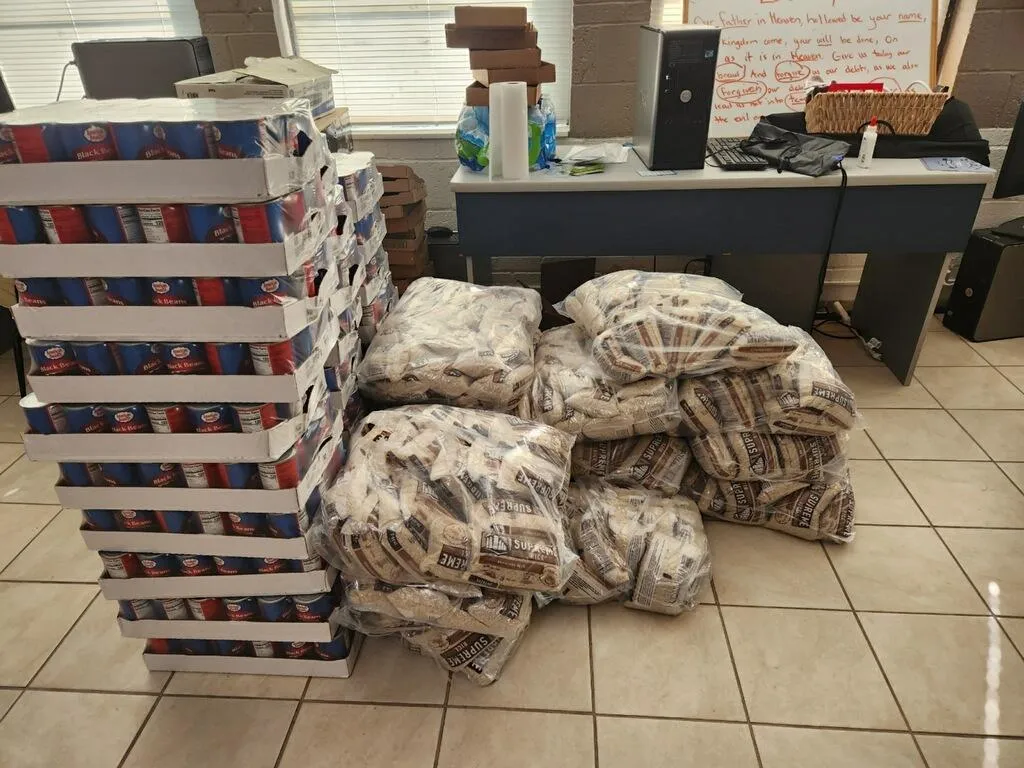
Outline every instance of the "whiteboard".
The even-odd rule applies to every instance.
[[[688,23],[713,25],[722,28],[710,130],[710,136],[747,136],[762,114],[803,110],[805,84],[815,73],[825,81],[881,81],[887,90],[924,90],[915,80],[934,85],[937,38],[937,0],[688,0],[685,11]]]

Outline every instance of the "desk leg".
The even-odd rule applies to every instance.
[[[946,270],[947,253],[928,253],[924,254],[868,254],[851,316],[852,323],[865,339],[878,338],[882,343],[882,360],[904,385],[910,385],[925,336],[928,322],[935,308]]]
[[[491,257],[487,256],[465,254],[467,282],[485,286],[493,284]]]

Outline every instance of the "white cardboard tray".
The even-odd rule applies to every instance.
[[[329,592],[338,572],[332,568],[324,570],[300,573],[252,574],[233,576],[182,576],[158,578],[139,577],[126,579],[115,579],[102,574],[98,581],[103,596],[109,600],[134,599],[152,599],[174,597],[217,597],[277,595],[299,595]]]
[[[136,487],[85,487],[57,485],[55,489],[61,506],[80,509],[128,509],[195,510],[231,512],[283,513],[294,512],[302,508],[323,476],[341,436],[336,436],[321,448],[298,487],[278,490],[244,489],[150,488]]]
[[[261,557],[303,560],[317,554],[304,537],[289,539],[227,535],[191,534],[175,534],[159,532],[96,531],[82,528],[80,532],[88,549],[98,551],[122,551],[127,552],[213,555],[247,557]]]
[[[329,642],[337,632],[338,624],[329,622],[302,622],[298,621],[282,622],[249,621],[143,620],[131,621],[118,617],[117,621],[123,637],[142,638],[151,638],[231,640],[266,640],[278,642]]]
[[[232,306],[154,307],[93,306],[89,307],[29,307],[15,304],[11,309],[20,334],[26,338],[71,340],[132,341],[174,341],[257,342],[289,339],[318,317],[338,288],[339,280],[336,268],[329,268],[321,284],[318,296],[285,304],[257,308]]]
[[[382,216],[375,224],[370,236],[363,244],[356,244],[357,253],[359,254],[362,261],[364,262],[374,255],[380,247],[387,233],[386,228],[385,221]]]
[[[254,375],[194,375],[28,376],[30,387],[42,402],[51,403],[85,402],[89,403],[158,402],[188,403],[219,402],[256,403],[266,402],[281,403],[297,402],[322,373],[323,366],[333,349],[332,343],[339,335],[338,319],[332,314],[326,321],[311,356],[292,374],[270,376]]]
[[[0,245],[0,274],[9,277],[67,277],[164,276],[171,269],[175,276],[199,276],[257,277],[292,274],[306,261],[312,258],[326,236],[325,212],[321,212],[306,230],[290,236],[282,243],[256,244],[225,243],[39,244]]]
[[[143,658],[150,671],[170,671],[297,676],[348,678],[352,673],[361,648],[363,635],[352,634],[348,658],[335,661],[327,661],[296,659],[215,656],[197,656],[174,654],[156,654],[144,653]]]
[[[0,165],[0,204],[19,205],[91,204],[148,203],[231,203],[264,201],[284,195],[314,178],[326,161],[326,153],[315,145],[302,158],[274,157],[254,159],[148,160],[14,164]]]
[[[295,417],[264,431],[251,433],[175,434],[114,434],[110,433],[41,435],[28,433],[22,435],[27,457],[32,460],[59,461],[188,462],[258,463],[273,461],[283,455],[301,436],[306,426],[305,415]]]

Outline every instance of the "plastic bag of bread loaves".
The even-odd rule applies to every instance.
[[[799,346],[798,329],[783,326],[763,312],[740,301],[740,293],[719,279],[681,273],[653,273],[625,270],[594,278],[573,291],[560,306],[560,311],[579,323],[592,342],[593,357],[607,374],[618,381],[633,382],[648,376],[673,378],[683,375],[704,375],[722,370],[763,368],[783,360]]]
[[[700,511],[707,516],[738,523],[761,526],[809,540],[825,540],[841,543],[852,541],[854,534],[855,497],[846,466],[837,473],[828,475],[814,483],[798,481],[763,482],[731,482],[712,478],[695,463],[691,467],[684,479],[682,492],[695,500]]]
[[[693,501],[681,496],[667,497],[642,489],[617,487],[601,480],[575,480],[570,484],[566,511],[568,528],[580,555],[573,572],[557,598],[573,604],[592,604],[623,597],[628,607],[672,615],[695,607],[698,595],[710,579],[711,569],[710,553],[699,511]]]
[[[693,457],[703,470],[714,478],[732,481],[763,481],[805,479],[811,481],[829,474],[836,474],[845,463],[845,451],[849,436],[846,432],[824,436],[781,435],[755,431],[734,431],[702,435],[689,441]]]
[[[467,585],[452,585],[455,590],[442,583],[403,585],[380,582],[348,581],[345,585],[345,598],[340,612],[342,624],[368,634],[385,628],[392,632],[397,628],[406,630],[433,627],[483,633],[506,637],[520,633],[529,622],[531,613],[530,593],[504,592]],[[465,587],[470,587],[472,594],[465,594]]]
[[[324,496],[324,511],[314,528],[314,541],[324,557],[338,567],[347,579],[379,580],[397,584],[421,583],[435,579],[503,589],[530,591],[558,589],[568,577],[575,555],[566,543],[560,507],[565,499],[573,435],[513,416],[438,405],[410,406],[373,412],[355,428],[344,471]]]
[[[831,435],[856,427],[859,421],[853,393],[843,382],[823,351],[809,335],[799,330],[802,341],[799,348],[783,361],[762,369],[746,371],[724,371],[700,377],[684,377],[679,380],[679,391],[681,424],[678,433],[688,437],[731,430],[753,429],[780,434]]]
[[[376,401],[395,404],[437,402],[511,412],[528,389],[534,374],[534,349],[541,316],[541,298],[535,290],[512,287],[482,287],[463,282],[425,277],[413,282],[391,313],[383,320],[356,374],[362,391]]]
[[[519,414],[573,434],[596,440],[627,438],[639,434],[661,433],[677,427],[680,419],[676,380],[650,377],[627,385],[606,376],[590,355],[590,343],[578,325],[572,324],[548,330],[541,334],[536,353],[536,374],[528,394],[520,401]]]
[[[473,682],[481,686],[489,685],[497,680],[505,664],[519,646],[524,633],[503,637],[461,630],[431,628],[426,630],[403,632],[402,637],[407,647],[414,652],[434,659],[444,672],[460,672]]]
[[[613,484],[629,487],[642,487],[672,496],[678,493],[685,472],[691,462],[691,452],[684,440],[663,434],[656,434],[618,440],[591,442],[579,442],[572,448],[572,474],[573,478],[590,476],[602,478]]]

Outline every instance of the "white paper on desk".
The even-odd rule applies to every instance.
[[[611,142],[607,142],[598,144],[570,146],[564,153],[561,158],[564,163],[596,162],[613,163],[622,163],[628,160],[629,147]]]

